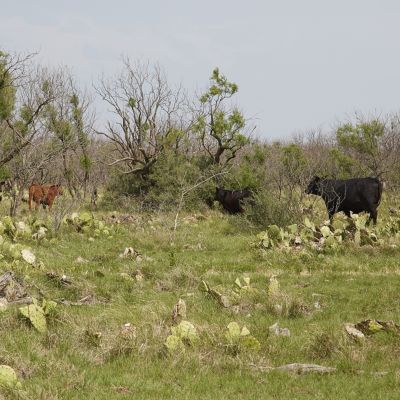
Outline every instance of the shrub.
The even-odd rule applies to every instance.
[[[248,199],[246,202],[246,218],[257,227],[265,227],[269,225],[276,225],[282,227],[291,224],[301,222],[302,217],[300,203],[297,198],[287,198],[282,196],[280,200],[275,193],[267,190],[263,190],[255,194],[253,199]]]

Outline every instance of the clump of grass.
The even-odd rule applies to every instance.
[[[266,304],[267,309],[269,313],[276,316],[280,316],[286,318],[298,318],[303,317],[310,314],[310,307],[301,299],[283,292],[280,292],[269,297]]]
[[[327,359],[333,356],[337,352],[339,347],[338,342],[336,337],[330,333],[324,332],[318,332],[310,339],[308,344],[306,347],[306,352],[308,356],[315,360]]]

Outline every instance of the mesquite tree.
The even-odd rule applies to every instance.
[[[32,144],[34,140],[41,132],[41,120],[45,107],[53,102],[57,96],[58,88],[54,81],[54,77],[42,68],[34,67],[31,62],[33,55],[24,56],[18,55],[10,55],[0,51],[0,168],[5,166],[26,147]]]
[[[182,116],[183,98],[181,89],[171,89],[163,72],[158,65],[151,66],[147,63],[132,63],[125,58],[122,72],[113,80],[102,80],[96,91],[111,109],[113,116],[108,120],[106,130],[97,130],[97,133],[106,137],[112,144],[112,151],[109,155],[109,166],[115,166],[124,174],[133,174],[146,181],[154,165],[162,153],[171,136],[176,137],[176,130],[181,126]]]
[[[218,68],[215,68],[212,73],[211,79],[211,85],[207,91],[199,98],[200,104],[193,126],[193,129],[200,139],[202,147],[209,156],[212,163],[219,165],[223,167],[236,157],[239,150],[249,143],[248,137],[243,133],[246,123],[244,116],[237,108],[227,109],[226,103],[238,90],[238,86],[234,83],[229,82],[225,76],[221,75]]]
[[[54,146],[59,149],[62,165],[63,177],[68,190],[71,196],[80,198],[82,194],[85,198],[89,182],[89,175],[92,163],[89,152],[90,134],[92,130],[93,118],[90,109],[90,101],[87,95],[80,93],[67,70],[59,71],[59,76],[62,86],[62,92],[58,99],[46,108],[47,127],[53,136]]]

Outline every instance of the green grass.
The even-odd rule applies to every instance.
[[[0,261],[0,272],[13,270],[24,279],[28,292],[39,298],[76,301],[90,293],[105,303],[77,306],[58,305],[57,315],[50,320],[48,334],[40,334],[19,318],[17,307],[13,306],[0,315],[0,363],[13,366],[21,379],[24,393],[4,391],[3,398],[56,399],[196,399],[236,398],[241,399],[399,399],[400,353],[399,338],[390,333],[378,333],[359,343],[353,341],[343,332],[343,324],[370,318],[400,321],[400,249],[343,248],[339,253],[312,257],[309,261],[277,250],[262,253],[251,245],[256,236],[249,230],[242,232],[230,217],[211,212],[203,218],[182,217],[175,235],[171,228],[174,215],[147,216],[135,223],[115,225],[111,238],[102,236],[92,241],[67,226],[53,239],[37,243],[30,240],[26,242],[44,265],[43,269],[36,269],[21,262]],[[183,354],[167,355],[163,345],[173,323],[171,316],[173,306],[181,297],[187,304],[187,319],[196,326],[200,339],[198,344]],[[240,299],[236,308],[225,309],[201,290],[201,281],[205,280],[212,286],[234,287],[235,278],[248,276],[257,293]],[[227,325],[233,321],[245,326],[262,343],[259,353],[244,351],[234,356],[227,349],[224,334]],[[295,362],[314,363],[338,368],[332,375],[299,375],[267,370],[265,368]],[[292,309],[282,315],[275,314],[266,291],[271,275],[277,275],[283,296]],[[290,338],[270,336],[268,327],[276,322],[291,330]],[[118,257],[125,247],[133,247],[145,256],[141,262]],[[49,271],[67,275],[73,283],[65,288],[45,276]],[[120,334],[122,325],[129,322],[136,327],[136,338],[124,341]],[[140,282],[125,280],[119,273],[143,272],[144,280]],[[374,376],[369,373],[388,371],[386,376]],[[102,333],[98,343],[92,336],[97,333]],[[75,262],[80,255],[87,263]],[[318,300],[321,312],[313,306]]]

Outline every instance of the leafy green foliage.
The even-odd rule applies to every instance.
[[[308,165],[308,160],[305,155],[303,149],[298,145],[293,143],[283,147],[281,151],[282,165],[283,163],[285,173],[288,179],[292,184],[301,183],[300,179],[304,173]]]
[[[380,138],[384,135],[384,125],[380,120],[375,119],[368,122],[364,122],[354,125],[348,123],[343,125],[338,128],[336,133],[339,146],[351,148],[361,153],[372,155],[377,151]]]
[[[5,119],[9,118],[14,109],[16,98],[16,89],[14,86],[12,81],[13,79],[8,67],[9,57],[6,53],[0,52],[0,122]]]
[[[207,91],[199,98],[204,107],[202,114],[198,116],[193,128],[200,138],[203,148],[210,156],[213,163],[225,165],[230,161],[235,158],[238,151],[250,142],[243,132],[245,125],[245,119],[241,112],[235,108],[228,112],[223,106],[226,100],[232,97],[238,90],[238,86],[234,83],[229,82],[226,77],[221,74],[218,68],[215,68],[212,73],[211,79],[211,85]],[[224,154],[224,160],[221,159]]]
[[[334,150],[331,154],[339,165],[340,169],[347,172],[355,164],[360,171],[366,167],[375,174],[382,172],[382,167],[380,159],[380,140],[384,137],[385,131],[385,127],[384,123],[377,119],[373,119],[370,121],[363,121],[355,125],[348,123],[342,125],[337,129],[336,134],[337,141],[340,149],[343,154],[339,154],[338,150]]]

